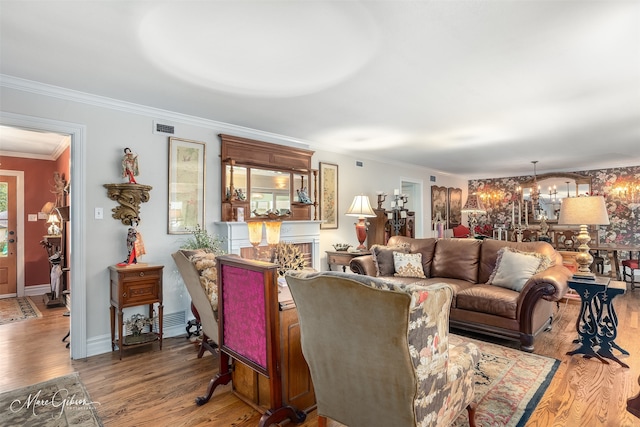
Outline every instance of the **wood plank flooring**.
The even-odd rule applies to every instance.
[[[210,402],[200,407],[194,403],[195,397],[204,394],[209,380],[217,370],[217,357],[209,353],[197,360],[197,347],[183,337],[164,339],[163,350],[159,351],[156,342],[150,346],[128,350],[120,361],[116,353],[108,353],[81,360],[70,360],[68,351],[61,340],[68,330],[69,318],[61,316],[65,308],[46,309],[39,297],[33,297],[45,317],[0,326],[1,367],[0,392],[42,381],[77,371],[94,401],[105,426],[186,426],[252,427],[257,425],[261,415],[234,396],[229,385],[219,388]],[[551,384],[526,426],[602,426],[613,427],[640,426],[640,420],[626,411],[626,400],[639,392],[640,360],[640,290],[630,291],[615,299],[615,305],[619,318],[619,334],[616,341],[632,355],[622,359],[631,366],[628,370],[614,363],[607,365],[577,356],[565,356],[566,352],[574,348],[575,322],[580,307],[575,303],[562,304],[552,330],[541,335],[536,342],[535,353],[557,358],[561,364]],[[313,410],[301,427],[317,426],[317,415]],[[515,343],[491,340],[500,344],[518,347]],[[329,427],[341,426],[330,420]]]

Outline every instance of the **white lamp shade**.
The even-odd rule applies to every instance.
[[[345,214],[349,216],[354,216],[362,218],[367,217],[375,217],[376,215],[371,207],[370,202],[368,196],[360,195],[356,195],[351,205]]]
[[[563,199],[558,222],[559,225],[608,225],[610,224],[605,201],[602,196],[585,196],[583,197],[573,197]]]

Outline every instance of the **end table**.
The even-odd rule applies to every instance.
[[[568,280],[568,286],[575,291],[581,297],[581,309],[575,326],[580,337],[573,342],[581,345],[576,350],[570,351],[566,355],[582,354],[587,358],[594,357],[606,364],[610,363],[606,359],[614,360],[622,366],[628,368],[629,366],[617,358],[613,353],[614,348],[618,350],[623,354],[628,355],[630,354],[614,342],[617,335],[617,326],[618,320],[612,302],[616,295],[623,294],[626,290],[626,282],[613,281],[606,277],[597,277],[593,280],[587,279],[579,279],[575,278]]]
[[[349,266],[350,261],[354,258],[365,255],[370,255],[371,253],[367,251],[350,252],[346,251],[326,251],[328,267],[329,271],[331,271],[331,265],[341,265],[344,273],[346,271],[346,267]]]
[[[126,266],[113,265],[109,267],[110,273],[110,312],[112,352],[118,347],[120,359],[122,359],[123,350],[124,346],[131,347],[147,344],[153,341],[159,341],[159,348],[162,349],[163,327],[163,306],[162,285],[163,265],[131,264]],[[158,304],[158,330],[148,334],[146,339],[128,343],[123,335],[123,308],[145,305],[149,304],[149,318],[153,317],[154,304]],[[116,314],[117,316],[117,338],[116,335]]]

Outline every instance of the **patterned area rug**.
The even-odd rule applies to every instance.
[[[6,426],[67,427],[65,426],[101,427],[102,423],[97,415],[95,407],[98,403],[91,400],[77,373],[76,373],[0,394],[0,424]]]
[[[14,297],[10,298],[6,298],[0,299],[0,325],[1,325],[30,318],[42,317],[42,313],[37,308],[34,302],[28,297]]]
[[[464,337],[450,334],[450,342],[454,344],[459,343],[463,340],[473,342],[480,348],[482,356],[475,374],[476,382],[475,401],[478,405],[476,411],[476,426],[504,426],[515,427],[524,426],[536,407],[551,381],[560,363],[558,360]],[[465,410],[453,425],[457,427],[468,426],[468,417]]]

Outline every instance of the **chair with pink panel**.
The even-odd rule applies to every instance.
[[[301,423],[307,418],[305,413],[290,405],[284,403],[281,377],[278,370],[281,365],[277,273],[277,265],[272,263],[246,259],[236,255],[224,255],[216,258],[218,273],[218,313],[220,361],[219,373],[211,380],[206,395],[195,399],[199,406],[209,401],[217,386],[227,384],[233,380],[230,362],[241,363],[268,380],[269,394],[269,407],[260,418],[259,427],[266,427],[288,419],[296,423]]]

